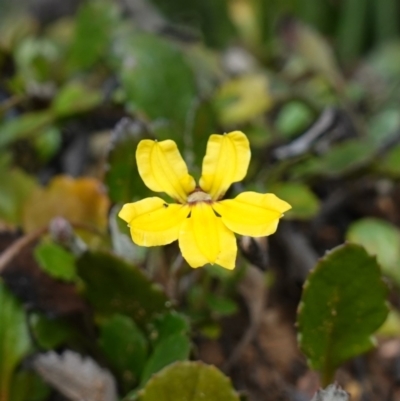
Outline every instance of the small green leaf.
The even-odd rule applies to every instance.
[[[62,319],[56,318],[51,319],[39,313],[34,314],[30,315],[30,328],[33,335],[36,343],[42,348],[48,350],[56,348],[63,344],[65,344],[72,334],[72,331],[69,325],[64,321]]]
[[[187,334],[181,333],[177,333],[168,336],[156,345],[152,353],[147,361],[142,374],[141,382],[141,386],[145,385],[152,376],[168,365],[174,362],[187,360],[190,352],[190,340]]]
[[[184,334],[189,333],[189,324],[187,318],[183,315],[173,310],[166,312],[162,314],[156,315],[151,322],[149,327],[150,338],[154,346],[160,342],[164,340],[168,337],[177,333]]]
[[[59,78],[60,71],[63,67],[59,65],[63,55],[62,50],[55,41],[48,37],[41,36],[41,37],[30,36],[21,41],[21,42],[14,50],[14,59],[17,67],[18,75],[25,84],[27,86],[33,82],[39,82],[43,83],[47,82],[51,82]]]
[[[318,213],[320,206],[319,200],[309,187],[304,184],[292,182],[294,183],[279,183],[275,184],[271,187],[270,192],[274,193],[280,198],[288,202],[292,207],[292,209],[285,213],[285,218],[292,219],[303,219],[305,220],[310,219]]]
[[[239,397],[233,388],[228,378],[214,366],[206,365],[200,362],[178,362],[169,366],[153,377],[139,394],[139,401],[167,401],[171,400],[188,401],[239,401]]]
[[[362,245],[370,255],[375,255],[379,264],[381,265],[383,272],[394,279],[399,286],[400,284],[400,230],[393,225],[385,221],[373,218],[365,218],[357,221],[350,226],[345,237],[350,241]]]
[[[35,247],[34,256],[39,265],[42,269],[44,271],[54,278],[66,281],[74,281],[76,277],[75,259],[72,254],[56,243],[47,241],[44,241]]]
[[[29,352],[31,348],[29,332],[27,326],[25,313],[20,303],[9,291],[0,280],[0,372],[0,400],[9,400],[14,372],[16,368],[21,361]]]
[[[100,346],[111,365],[120,375],[125,386],[125,391],[131,389],[138,381],[146,360],[148,344],[146,338],[142,332],[129,317],[121,315],[115,315],[107,320],[101,325],[100,338]]]
[[[305,104],[298,101],[291,101],[283,106],[279,113],[277,117],[276,123],[276,127],[281,134],[286,138],[291,138],[297,134],[301,133],[304,130],[311,124],[314,118],[313,112]]]
[[[334,249],[321,259],[304,284],[304,288],[298,314],[299,339],[300,347],[305,354],[312,369],[319,370],[322,374],[324,386],[332,382],[335,370],[345,361],[371,349],[374,344],[372,335],[384,321],[388,313],[388,307],[386,303],[387,289],[382,280],[379,266],[375,258],[368,255],[364,248],[355,244],[345,244]]]
[[[168,309],[168,301],[165,295],[137,268],[117,257],[105,252],[87,252],[77,260],[77,266],[79,274],[85,283],[85,292],[88,299],[98,313],[102,315],[109,316],[118,313],[130,316],[135,322],[141,326],[148,322],[154,314],[162,312]]]
[[[349,140],[337,145],[321,157],[316,157],[295,166],[293,170],[293,176],[296,178],[306,176],[320,176],[337,177],[355,170],[366,165],[371,162],[375,153],[376,149],[371,141],[359,140]]]
[[[102,101],[103,96],[99,91],[89,88],[77,82],[72,82],[66,84],[57,95],[53,101],[52,106],[52,110],[56,116],[60,118],[86,112],[98,106]]]
[[[50,126],[44,130],[40,136],[35,137],[33,143],[39,159],[43,162],[48,162],[56,153],[60,148],[62,144],[62,135],[60,129],[54,126]]]
[[[390,41],[379,47],[368,56],[367,60],[368,66],[388,83],[398,82],[398,78],[400,73],[400,43],[397,41]]]
[[[400,116],[397,108],[388,108],[370,118],[368,125],[367,134],[369,139],[374,145],[378,146],[393,136],[397,135],[397,132],[400,126]]]
[[[206,302],[212,313],[214,313],[220,316],[229,316],[237,312],[238,308],[237,304],[231,299],[211,293],[206,293],[205,298]]]
[[[26,113],[14,119],[7,121],[0,125],[0,149],[5,147],[17,140],[25,138],[30,138],[42,131],[53,122],[54,118],[53,114],[49,110],[27,113]]]

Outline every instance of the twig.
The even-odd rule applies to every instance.
[[[39,237],[48,231],[48,226],[39,229],[31,233],[27,234],[13,242],[0,256],[0,274],[4,269],[15,257],[18,254],[25,248],[36,241]]]

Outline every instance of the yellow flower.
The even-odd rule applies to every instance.
[[[147,187],[156,192],[165,192],[178,203],[169,204],[159,197],[151,197],[132,203],[125,204],[118,216],[128,223],[133,241],[140,246],[155,246],[169,244],[177,239],[183,256],[194,269],[209,263],[216,263],[228,269],[235,268],[237,248],[234,232],[243,235],[257,237],[273,234],[283,213],[291,208],[289,204],[272,194],[262,194],[254,192],[243,192],[234,199],[220,200],[232,183],[240,181],[246,176],[251,154],[248,139],[241,131],[235,131],[224,135],[211,135],[208,142],[206,154],[203,160],[202,173],[198,187],[192,176],[188,174],[188,169],[174,141],[166,140],[159,142],[151,140],[143,140],[139,143],[136,154],[139,173]]]

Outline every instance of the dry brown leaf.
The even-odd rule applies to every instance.
[[[44,354],[39,354],[33,361],[34,368],[42,377],[46,381],[59,391],[63,395],[74,401],[117,401],[116,384],[110,372],[100,367],[95,361],[88,357],[83,358],[82,356],[75,352],[69,350],[60,355],[52,351]]]
[[[102,231],[106,230],[107,224],[107,216],[109,205],[109,200],[100,181],[93,178],[79,178],[75,179],[67,176],[58,176],[53,179],[46,188],[37,189],[26,203],[23,214],[23,229],[28,233],[47,225],[54,217],[63,217],[70,222],[92,226]]]

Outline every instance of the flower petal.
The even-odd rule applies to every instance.
[[[248,139],[241,131],[235,131],[228,134],[222,135],[211,135],[208,142],[206,154],[203,160],[202,171],[202,175],[200,181],[200,187],[206,192],[210,194],[213,200],[218,200],[224,195],[232,183],[242,180],[246,175],[250,160],[251,154]]]
[[[245,192],[240,194],[234,199],[217,202],[213,204],[213,208],[221,217],[222,222],[231,230],[239,234],[255,237],[266,236],[272,234],[276,231],[279,220],[284,212],[290,209],[290,205],[273,194],[261,194],[253,192]]]
[[[126,221],[130,227],[132,239],[136,244],[143,246],[155,246],[168,244],[178,239],[180,228],[182,224],[187,218],[190,212],[190,207],[186,205],[172,204],[167,204],[163,199],[156,197],[147,198],[137,202],[125,204],[119,213],[119,217]]]
[[[139,173],[144,182],[148,188],[155,192],[164,192],[180,203],[185,203],[188,194],[194,190],[196,185],[195,180],[188,174],[188,170],[186,165],[180,154],[175,142],[171,140],[160,141],[142,140],[137,147],[136,156]]]
[[[236,240],[234,235],[222,222],[220,218],[216,216],[210,205],[206,203],[198,203],[191,208],[191,216],[183,222],[179,235],[179,245],[183,256],[192,267],[196,268],[204,265],[208,263],[212,264],[216,263],[228,269],[234,269],[237,250]]]

